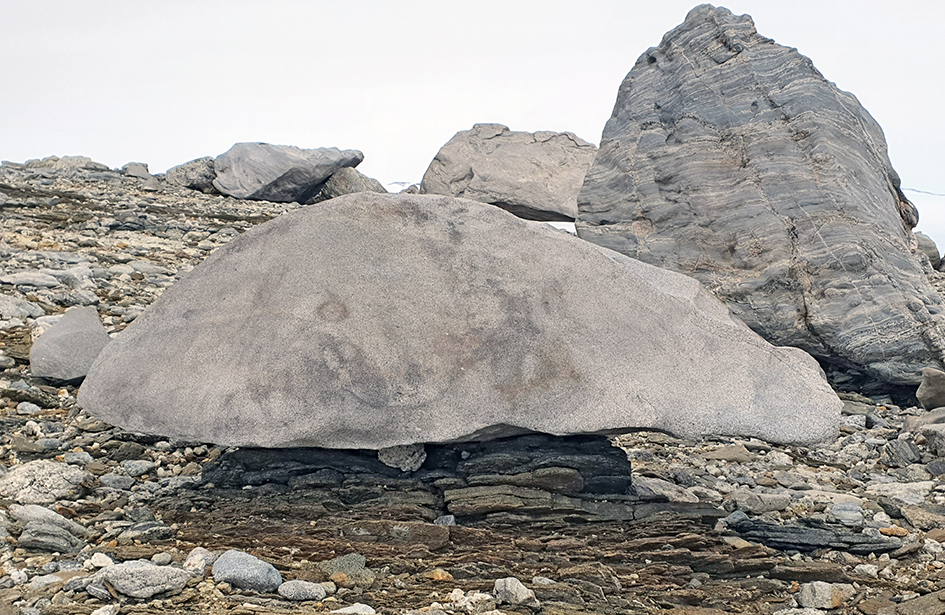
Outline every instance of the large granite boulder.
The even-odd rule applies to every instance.
[[[79,401],[92,415],[132,431],[238,446],[355,448],[376,449],[416,443],[491,439],[532,431],[558,435],[615,433],[637,427],[663,430],[687,436],[715,433],[753,436],[776,442],[807,442],[831,436],[838,426],[841,405],[815,361],[801,350],[772,347],[746,327],[693,279],[638,262],[546,226],[521,220],[498,208],[465,199],[416,195],[383,195],[367,192],[335,198],[315,208],[302,208],[255,227],[220,248],[165,293],[102,351],[80,390]]]
[[[60,320],[36,339],[30,350],[30,361],[31,371],[34,376],[60,382],[72,382],[83,379],[98,355],[111,339],[100,320],[96,307],[72,307],[62,316]]]
[[[665,35],[660,45],[643,53],[621,85],[613,114],[604,129],[600,151],[580,190],[577,232],[582,238],[646,262],[690,275],[701,281],[741,319],[771,343],[802,348],[818,358],[836,384],[866,389],[919,383],[921,367],[943,367],[942,301],[922,270],[911,230],[917,222],[917,212],[900,190],[900,181],[890,164],[882,130],[855,98],[825,79],[803,55],[757,34],[750,16],[733,16],[727,9],[703,5],[691,10],[684,23]]]
[[[261,143],[238,143],[214,160],[214,172],[213,187],[223,194],[237,198],[281,202],[303,202],[316,195],[328,178],[341,168],[357,166],[363,159],[363,154],[356,150],[341,150],[334,148],[301,149],[294,146],[284,146]]]
[[[577,214],[577,195],[586,172],[593,161],[598,148],[569,132],[561,133],[543,131],[534,133],[510,131],[508,127],[498,124],[476,124],[471,130],[459,132],[441,148],[424,175],[421,185],[421,193],[467,198],[496,205],[522,218],[549,221],[573,221]]]

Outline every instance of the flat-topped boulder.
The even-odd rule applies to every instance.
[[[265,143],[237,143],[229,150],[215,159],[212,186],[222,194],[243,199],[264,200],[276,202],[304,202],[315,195],[332,174],[344,167],[354,167],[363,161],[363,154],[356,150],[342,150],[333,147],[329,148],[303,149],[293,146],[274,145]]]
[[[665,35],[660,45],[644,52],[619,88],[614,111],[604,129],[600,150],[579,194],[578,236],[637,259],[696,277],[729,306],[732,313],[773,344],[802,348],[819,359],[834,383],[862,391],[888,390],[888,385],[917,385],[921,367],[943,368],[945,353],[941,299],[924,274],[912,232],[918,213],[900,190],[900,180],[889,161],[883,131],[855,97],[826,80],[807,57],[758,34],[749,15],[735,16],[726,9],[703,5],[691,10],[684,23]]]
[[[425,173],[420,188],[422,193],[444,195],[471,199],[495,205],[526,219],[552,221],[573,221],[577,214],[577,198],[584,176],[594,159],[598,148],[569,132],[540,131],[535,133],[512,131],[502,124],[475,124],[471,130],[460,131],[441,148]]]
[[[838,427],[841,402],[828,386],[816,361],[798,349],[772,347],[742,324],[694,279],[635,261],[544,225],[521,220],[498,208],[465,199],[417,195],[384,195],[367,192],[339,197],[312,208],[302,208],[255,227],[220,248],[166,292],[103,350],[80,389],[79,402],[95,417],[133,431],[236,446],[382,449],[406,444],[485,440],[531,432],[557,435],[618,433],[635,428],[663,430],[682,435],[736,434],[780,442],[810,442],[831,436]]]

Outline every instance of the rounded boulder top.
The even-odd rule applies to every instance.
[[[79,402],[96,417],[133,431],[234,446],[378,449],[416,443],[482,440],[530,432],[556,434],[609,434],[642,428],[663,430],[685,436],[720,434],[752,436],[775,442],[812,442],[835,434],[842,404],[827,384],[817,363],[803,351],[771,346],[738,321],[695,280],[624,257],[543,224],[524,221],[490,205],[452,197],[358,193],[292,212],[255,227],[221,248],[171,288],[106,347],[93,366],[80,391]]]

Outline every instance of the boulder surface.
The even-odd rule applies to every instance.
[[[97,356],[110,340],[108,333],[100,320],[96,308],[88,306],[68,309],[58,322],[37,338],[30,350],[30,364],[32,375],[39,377],[64,382],[71,382],[84,378]]]
[[[577,215],[577,195],[586,172],[593,161],[598,148],[569,132],[561,133],[543,131],[534,133],[510,131],[508,127],[498,124],[476,124],[471,130],[459,132],[441,148],[424,175],[421,185],[421,193],[467,198],[501,207],[520,217],[534,220],[557,221],[572,221]]]
[[[916,385],[921,367],[943,367],[942,301],[922,270],[911,231],[919,217],[900,189],[900,180],[890,164],[882,129],[856,99],[825,79],[805,56],[757,34],[750,16],[735,16],[726,9],[703,5],[691,10],[684,23],[665,35],[660,45],[643,53],[621,85],[613,114],[603,132],[601,148],[579,194],[578,236],[632,257],[698,278],[742,320],[773,344],[800,347],[819,359],[833,382],[869,391],[885,384]]]
[[[293,146],[285,146],[262,143],[237,143],[229,150],[215,159],[213,187],[223,194],[237,198],[283,202],[304,202],[315,195],[329,177],[341,168],[357,166],[363,159],[363,154],[356,150],[341,150],[334,148],[303,149]]]
[[[842,405],[809,355],[796,349],[775,348],[750,331],[692,278],[641,263],[544,225],[521,220],[500,209],[469,200],[417,195],[384,195],[366,192],[332,199],[315,208],[302,208],[253,228],[215,252],[159,298],[103,350],[79,392],[80,403],[98,418],[134,431],[228,445],[270,447],[382,448],[418,443],[492,439],[533,431],[558,435],[615,433],[638,426],[690,436],[713,433],[753,436],[777,442],[817,441],[834,433]]]

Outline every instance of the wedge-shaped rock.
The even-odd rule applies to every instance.
[[[363,159],[363,154],[356,150],[341,150],[334,148],[303,149],[293,146],[274,145],[265,143],[237,143],[229,150],[215,159],[213,187],[223,194],[237,198],[281,202],[304,202],[315,195],[329,177],[341,168],[357,166]]]
[[[622,432],[630,428],[654,428],[689,436],[711,433],[750,435],[777,442],[807,442],[831,436],[838,426],[841,403],[827,384],[816,362],[803,351],[772,347],[737,320],[695,280],[627,258],[541,224],[521,220],[496,207],[449,197],[358,193],[292,212],[253,228],[217,251],[171,288],[104,349],[81,388],[79,402],[96,417],[129,430],[230,445],[272,447],[380,448],[416,443],[491,439],[531,431],[561,435]]]
[[[471,130],[459,132],[441,148],[424,175],[420,192],[466,198],[496,205],[526,219],[553,221],[571,221],[577,216],[577,198],[584,176],[594,159],[598,148],[573,134],[544,131],[533,133],[513,131],[501,124],[476,124]]]
[[[621,85],[613,113],[604,130],[600,150],[579,194],[577,229],[580,237],[646,262],[697,277],[752,329],[774,344],[802,348],[821,360],[832,381],[861,390],[889,390],[888,384],[918,385],[920,367],[942,367],[945,339],[942,332],[942,300],[929,283],[916,254],[916,241],[911,231],[919,217],[900,189],[900,180],[890,164],[882,129],[856,99],[825,79],[805,56],[759,35],[749,16],[734,16],[726,9],[703,5],[691,10],[684,23],[664,36],[660,45],[643,53]]]

